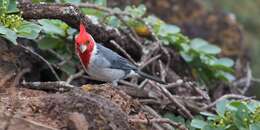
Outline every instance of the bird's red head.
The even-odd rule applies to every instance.
[[[94,50],[95,42],[91,35],[87,32],[85,27],[81,22],[80,25],[80,31],[78,35],[76,36],[75,41],[76,52],[79,56],[84,65],[87,66],[88,64],[93,51]]]
[[[91,35],[86,31],[85,27],[81,22],[80,25],[80,31],[78,35],[76,36],[75,40],[75,44],[79,52],[80,51],[82,53],[86,51],[87,50],[89,50],[88,47],[95,44],[95,42]]]

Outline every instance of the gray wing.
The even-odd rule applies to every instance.
[[[96,44],[98,49],[97,48],[98,52],[97,53],[101,55],[103,57],[111,62],[112,63],[108,66],[107,67],[115,69],[122,69],[126,71],[135,70],[137,70],[137,67],[130,63],[129,61],[118,54],[107,48],[99,44]]]

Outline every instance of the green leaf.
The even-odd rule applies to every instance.
[[[174,114],[170,113],[166,113],[164,116],[164,117],[176,122],[180,123],[185,124],[185,119],[183,117],[179,116],[175,116]]]
[[[0,36],[5,38],[10,41],[14,44],[17,45],[17,40],[16,42],[17,37],[16,33],[13,31],[9,29],[4,27],[5,26],[0,26]]]
[[[8,30],[9,29],[3,26],[0,26],[0,34],[7,34]]]
[[[244,104],[240,101],[234,101],[230,102],[228,105],[227,103],[227,108],[232,111],[237,111],[239,106],[243,105]]]
[[[207,126],[204,126],[202,130],[226,130],[224,128],[220,127],[214,128],[216,127],[209,125],[205,125]]]
[[[99,20],[98,22],[99,18],[96,16],[91,15],[89,16],[88,16],[91,20],[93,23],[94,24],[99,24]]]
[[[236,79],[235,76],[227,72],[221,71],[219,71],[215,73],[215,77],[225,80],[229,82],[234,81]]]
[[[23,37],[29,39],[36,39],[38,36],[41,30],[41,26],[30,22],[26,22],[26,21],[22,23],[22,25],[17,28],[17,33],[19,37]]]
[[[134,17],[140,17],[144,15],[146,11],[146,7],[142,4],[140,5],[136,8],[131,6],[127,6],[124,11],[125,12],[129,13]]]
[[[234,65],[234,61],[232,59],[228,58],[219,58],[221,59],[217,59],[213,64],[214,65],[221,65],[227,67],[232,67]]]
[[[204,52],[204,53],[211,54],[217,54],[221,52],[221,49],[218,47],[214,45],[209,45],[211,44],[207,45],[206,45],[200,48],[200,50]]]
[[[191,43],[191,48],[199,52],[202,52],[208,54],[217,54],[221,52],[221,49],[215,45],[212,45],[208,43],[208,42],[204,40],[199,38],[196,38],[192,40]]]
[[[95,9],[89,8],[83,8],[81,9],[84,14],[92,16],[95,16],[99,18],[105,16],[105,13],[101,11]]]
[[[226,72],[231,74],[234,73],[234,69],[231,67],[229,67],[221,65],[211,65],[215,63],[213,63],[209,65],[211,66],[210,67],[213,69],[218,70],[216,71],[221,71]],[[221,75],[223,75],[222,73]],[[217,60],[217,59],[216,58],[216,60]]]
[[[191,48],[190,47],[188,44],[183,44],[181,43],[180,45],[182,50],[185,52],[189,52]]]
[[[157,17],[153,15],[149,15],[148,17],[144,18],[145,23],[146,23],[151,26],[152,26],[152,28],[155,33],[155,34],[159,35],[160,26],[164,24],[164,22]]]
[[[191,62],[193,59],[193,57],[182,51],[180,53],[183,59],[187,62]]]
[[[198,49],[203,46],[208,45],[208,42],[202,39],[198,38],[195,38],[191,40],[191,45],[190,43],[191,48],[196,49],[194,50]]]
[[[260,122],[252,124],[250,124],[249,129],[250,130],[260,130]]]
[[[63,3],[66,3],[77,4],[81,3],[81,0],[63,0]]]
[[[75,35],[77,32],[77,30],[73,28],[69,28],[68,30],[67,28],[68,39],[73,40]]]
[[[39,48],[44,50],[48,49],[52,49],[56,47],[60,44],[62,44],[62,40],[61,39],[53,38],[55,37],[46,36],[44,37],[38,41]]]
[[[7,13],[16,12],[18,11],[17,7],[16,0],[9,0],[8,9],[7,11],[9,12]]]
[[[107,22],[106,23],[110,26],[117,28],[119,27],[121,23],[119,19],[118,20],[115,16],[111,16],[107,18]]]
[[[193,119],[191,123],[191,126],[195,128],[201,129],[208,124],[206,123],[208,122],[206,122],[202,120],[197,119]]]
[[[260,103],[257,101],[252,101],[247,104],[248,109],[252,112],[255,112],[257,107],[259,107],[260,105]]]
[[[96,4],[102,6],[107,6],[107,0],[94,0],[94,2],[93,0],[94,4]]]
[[[230,82],[235,80],[237,78],[235,76],[229,73],[225,72],[224,71],[223,75],[226,80]]]
[[[216,104],[216,111],[219,115],[224,116],[226,109],[226,105],[230,102],[226,99],[224,99],[220,101]]]
[[[164,24],[164,22],[160,19],[157,17],[153,15],[149,15],[148,17],[144,18],[144,21],[149,24],[152,25],[158,24],[159,25]]]
[[[210,65],[211,64],[215,61],[215,57],[207,55],[208,54],[201,53],[198,55],[202,63],[207,64],[205,65]]]
[[[9,0],[7,11],[8,13],[17,12],[18,11],[16,3],[16,0]]]
[[[64,28],[66,25],[67,24],[63,25],[61,24],[63,23],[58,23],[58,20],[54,20],[42,19],[43,20],[38,20],[38,22],[42,25],[42,29],[47,33],[50,34],[54,34],[62,36],[65,36],[65,32]]]
[[[248,110],[246,105],[243,103],[242,102],[238,108],[237,106],[237,112],[236,110],[234,117],[233,115],[234,120],[234,124],[240,129],[248,128],[247,127],[248,125],[245,121],[245,119],[249,120],[250,118],[249,114],[249,110]]]
[[[163,24],[160,26],[159,33],[160,35],[164,37],[165,36],[169,35],[170,34],[175,34],[180,32],[180,28],[174,25],[167,24]]]

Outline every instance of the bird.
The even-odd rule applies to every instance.
[[[118,86],[119,79],[120,80],[122,80],[131,77],[136,76],[140,76],[144,78],[152,80],[162,84],[165,84],[165,82],[156,77],[150,75],[143,72],[136,66],[131,63],[125,58],[108,48],[107,48],[99,43],[97,43],[91,35],[86,31],[86,26],[82,23],[80,23],[79,29],[79,34],[76,35],[75,40],[75,52],[77,55],[85,71],[90,77],[92,79],[94,79],[100,81],[108,82],[112,83],[113,86]]]

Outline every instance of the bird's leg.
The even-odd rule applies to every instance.
[[[113,82],[112,80],[112,85],[113,87],[117,87],[118,85],[118,80],[114,80]]]

